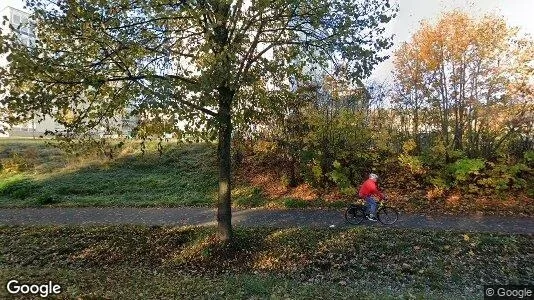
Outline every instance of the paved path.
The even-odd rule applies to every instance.
[[[25,208],[23,209],[0,209],[0,225],[30,225],[63,224],[93,225],[98,224],[134,224],[157,225],[215,225],[215,209],[211,208]],[[463,231],[492,232],[534,234],[534,217],[462,216],[444,216],[434,217],[412,214],[401,214],[397,223],[391,226],[401,228],[415,228]],[[342,210],[325,209],[321,210],[280,210],[249,209],[245,210],[233,210],[233,224],[244,226],[261,226],[284,227],[302,226],[311,227],[327,227],[331,225],[338,227],[348,227],[353,225],[345,223]],[[374,226],[385,226],[374,222],[366,221],[362,224]]]

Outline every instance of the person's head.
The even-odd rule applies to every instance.
[[[373,180],[373,181],[377,182],[378,178],[378,175],[377,175],[373,173],[369,174],[369,179]]]

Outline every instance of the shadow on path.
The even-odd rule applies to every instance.
[[[115,224],[170,225],[194,225],[207,226],[216,225],[215,216],[216,212],[214,208],[203,208],[183,207],[181,208],[34,208],[12,209],[0,209],[0,225],[82,225]],[[398,222],[389,227],[450,230],[461,231],[534,234],[534,218],[530,217],[468,216],[430,216],[410,214],[400,214]],[[233,224],[242,226],[295,227],[328,227],[332,225],[339,227],[352,227],[344,221],[343,210],[324,209],[320,210],[281,210],[247,209],[245,210],[233,210]],[[377,223],[365,221],[364,226],[385,226]]]

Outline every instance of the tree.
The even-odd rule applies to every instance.
[[[394,72],[395,76],[395,90],[393,91],[395,101],[401,108],[407,108],[407,112],[411,117],[411,123],[407,120],[403,120],[402,124],[411,124],[411,134],[415,137],[417,150],[420,150],[421,142],[419,138],[419,133],[421,117],[421,111],[424,99],[424,84],[422,59],[413,59],[419,56],[418,51],[415,45],[411,45],[407,43],[403,43],[397,52],[394,61],[395,68]]]
[[[346,61],[352,75],[357,78],[368,76],[374,65],[386,58],[379,52],[391,46],[391,37],[383,37],[384,29],[382,25],[390,21],[396,11],[387,0],[360,1],[336,0],[321,1],[279,0],[206,0],[167,2],[158,0],[62,1],[53,4],[45,0],[30,0],[26,3],[33,12],[39,39],[36,46],[28,49],[10,40],[2,44],[2,52],[9,52],[10,66],[1,71],[3,85],[9,88],[10,96],[3,100],[23,118],[30,111],[54,115],[65,108],[73,112],[73,122],[65,125],[68,130],[76,133],[88,130],[98,125],[103,117],[113,116],[115,112],[131,105],[163,108],[180,119],[187,121],[191,130],[210,130],[218,140],[219,182],[217,219],[219,236],[223,240],[231,240],[231,139],[236,108],[258,112],[263,104],[259,101],[243,105],[257,98],[242,97],[252,93],[256,85],[269,86],[273,89],[287,89],[287,77],[297,75],[304,64],[311,62],[319,66],[326,66],[331,59]],[[29,87],[23,92],[14,88],[23,85]]]
[[[532,85],[528,81],[528,65],[532,63],[532,39],[518,37],[517,28],[508,27],[503,19],[493,16],[487,16],[477,20],[460,11],[453,11],[443,15],[436,24],[422,23],[421,27],[413,36],[410,42],[404,44],[395,54],[396,102],[408,110],[412,116],[411,129],[412,134],[420,144],[419,137],[421,122],[433,131],[439,131],[439,137],[449,150],[464,151],[473,156],[482,155],[493,156],[505,140],[524,125],[524,121],[517,123],[512,119],[519,120],[512,115],[523,115],[527,112],[526,99],[533,96],[525,96],[526,87],[515,91],[513,87]],[[501,117],[496,117],[496,112],[501,112]]]

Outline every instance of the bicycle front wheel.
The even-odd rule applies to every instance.
[[[383,207],[378,210],[377,215],[378,219],[381,223],[386,225],[390,225],[394,223],[398,220],[398,212],[395,208],[389,207]]]
[[[346,209],[345,214],[345,218],[347,222],[351,224],[356,225],[360,224],[365,218],[365,213],[361,207],[355,206],[351,206]]]

